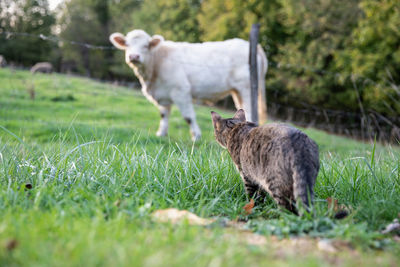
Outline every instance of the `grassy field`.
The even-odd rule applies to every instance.
[[[400,243],[391,235],[384,235],[379,232],[400,214],[400,152],[398,148],[363,143],[311,129],[304,129],[320,146],[321,170],[317,179],[315,208],[312,213],[302,217],[297,217],[282,211],[269,199],[262,205],[255,207],[251,216],[244,215],[243,206],[248,202],[239,176],[227,152],[217,145],[213,138],[209,107],[196,106],[198,120],[203,132],[202,141],[193,144],[190,140],[188,127],[174,107],[171,115],[169,138],[157,138],[155,134],[159,118],[158,112],[138,91],[62,75],[32,75],[27,72],[0,68],[0,266],[188,266],[242,266],[249,263],[258,266],[269,264],[301,266],[338,265],[350,266],[355,264],[393,266],[400,260]],[[207,227],[155,223],[149,215],[156,210],[171,207],[188,210],[200,216],[218,218],[217,222]],[[294,237],[314,240],[325,239],[341,240],[351,249],[330,253],[313,248],[304,251],[282,242]],[[246,229],[268,237],[268,244],[261,246],[247,244],[235,230],[225,228],[223,221],[244,220]],[[344,220],[333,220],[333,210],[328,208],[327,197],[336,199],[351,212]],[[232,115],[227,111],[220,111],[224,115]]]

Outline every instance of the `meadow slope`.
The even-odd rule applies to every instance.
[[[161,139],[155,136],[159,118],[158,112],[138,91],[64,75],[32,75],[28,72],[0,68],[0,266],[93,266],[186,266],[189,262],[195,266],[241,266],[245,264],[264,265],[270,263],[301,266],[320,265],[393,265],[400,259],[400,245],[393,236],[379,233],[385,226],[400,215],[400,152],[398,148],[364,143],[332,135],[313,129],[305,129],[306,133],[316,141],[320,147],[321,169],[317,181],[314,213],[300,218],[279,210],[269,198],[248,216],[244,214],[243,207],[247,201],[240,178],[227,152],[217,145],[213,138],[210,112],[213,108],[196,106],[197,117],[203,133],[202,141],[193,144],[190,140],[188,127],[175,107],[172,111],[169,136]],[[289,238],[299,237],[342,240],[351,249],[335,254],[310,249],[306,254],[287,247],[278,249],[273,247],[273,243],[262,246],[249,245],[233,232],[228,234],[223,222],[230,220],[244,221],[246,229],[268,237]],[[153,211],[171,207],[188,210],[200,216],[217,218],[218,222],[209,227],[161,224],[152,221],[150,215]],[[328,196],[350,211],[350,216],[340,221],[332,219],[334,211],[326,205]],[[228,111],[219,111],[225,116],[233,114]]]

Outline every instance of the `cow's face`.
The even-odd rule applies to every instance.
[[[136,65],[143,64],[148,58],[152,50],[163,40],[163,36],[156,35],[152,37],[142,30],[133,30],[125,36],[120,33],[114,33],[110,36],[110,40],[117,49],[125,50],[125,60],[128,65]]]

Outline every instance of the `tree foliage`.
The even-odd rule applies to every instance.
[[[196,16],[199,10],[201,1],[199,0],[160,0],[156,1],[150,0],[144,0],[140,9],[135,10],[132,15],[132,24],[129,30],[136,29],[142,29],[152,34],[160,34],[164,36],[164,38],[175,41],[182,41],[195,42],[199,41],[200,31],[197,21]]]
[[[37,35],[42,34],[49,35],[55,22],[55,16],[50,12],[47,0],[0,0],[0,54],[4,55],[8,61],[16,62],[28,66],[40,61],[47,61],[51,59],[51,55],[49,52],[53,49],[53,44],[38,38],[27,35],[23,36],[8,34],[4,32],[16,32]]]
[[[281,66],[274,72],[275,90],[278,90],[277,95],[284,98],[277,100],[291,103],[298,106],[311,105],[322,106],[326,108],[335,108],[339,106],[352,109],[357,102],[356,93],[353,88],[340,80],[341,71],[336,62],[338,57],[346,48],[350,42],[349,38],[361,14],[358,4],[359,0],[282,0],[282,15],[281,19],[287,37],[284,44],[280,47],[275,61]]]
[[[368,107],[379,112],[386,113],[393,115],[400,114],[400,11],[400,2],[395,0],[384,0],[380,1],[368,0],[361,1],[360,7],[363,12],[363,16],[359,21],[351,36],[351,42],[344,54],[341,61],[341,68],[352,74],[360,89],[362,100]]]
[[[233,0],[210,0],[202,2],[201,11],[198,16],[199,25],[202,33],[201,38],[202,41],[217,40],[222,40],[239,37],[244,39],[248,39],[252,23],[258,23],[261,25],[259,38],[260,42],[266,50],[268,56],[275,55],[280,44],[282,44],[286,36],[282,23],[279,18],[281,15],[281,4],[279,0],[251,0],[247,1]]]
[[[61,16],[58,23],[61,27],[61,38],[68,41],[72,41],[83,44],[104,45],[108,45],[108,26],[110,17],[109,14],[107,0],[70,0],[60,7],[60,11]],[[69,68],[89,76],[102,77],[106,74],[108,66],[106,51],[98,50],[93,50],[83,45],[72,44],[68,42],[64,42],[61,47],[63,61],[72,63]]]
[[[58,22],[54,26],[54,16],[48,9],[47,0],[0,0],[0,31],[11,31],[50,34],[52,27],[59,30],[61,39],[96,45],[109,46],[108,35],[115,31],[126,33],[133,29],[142,29],[151,34],[161,34],[168,40],[195,42],[221,40],[238,37],[248,39],[252,23],[260,23],[260,42],[267,54],[270,64],[267,76],[267,90],[268,100],[293,106],[317,106],[326,108],[359,111],[361,102],[365,110],[370,109],[388,115],[400,114],[400,2],[395,0],[183,0],[67,0],[57,11]],[[5,39],[5,35],[0,35],[0,53],[5,54],[8,59],[28,65],[39,60],[58,59],[66,69],[99,78],[134,79],[131,71],[123,62],[123,52],[107,50],[91,50],[86,47],[63,42],[56,54],[49,43],[37,38],[22,37]]]

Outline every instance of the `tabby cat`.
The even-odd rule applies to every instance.
[[[312,203],[314,194],[313,189],[319,169],[319,156],[317,144],[304,133],[293,127],[283,124],[272,123],[261,126],[246,121],[244,110],[240,109],[236,113],[233,118],[225,119],[215,112],[211,112],[214,129],[215,137],[217,141],[222,147],[227,148],[243,180],[247,194],[251,197],[256,195],[261,195],[266,192],[281,206],[297,214],[296,202],[301,201],[307,208]]]

